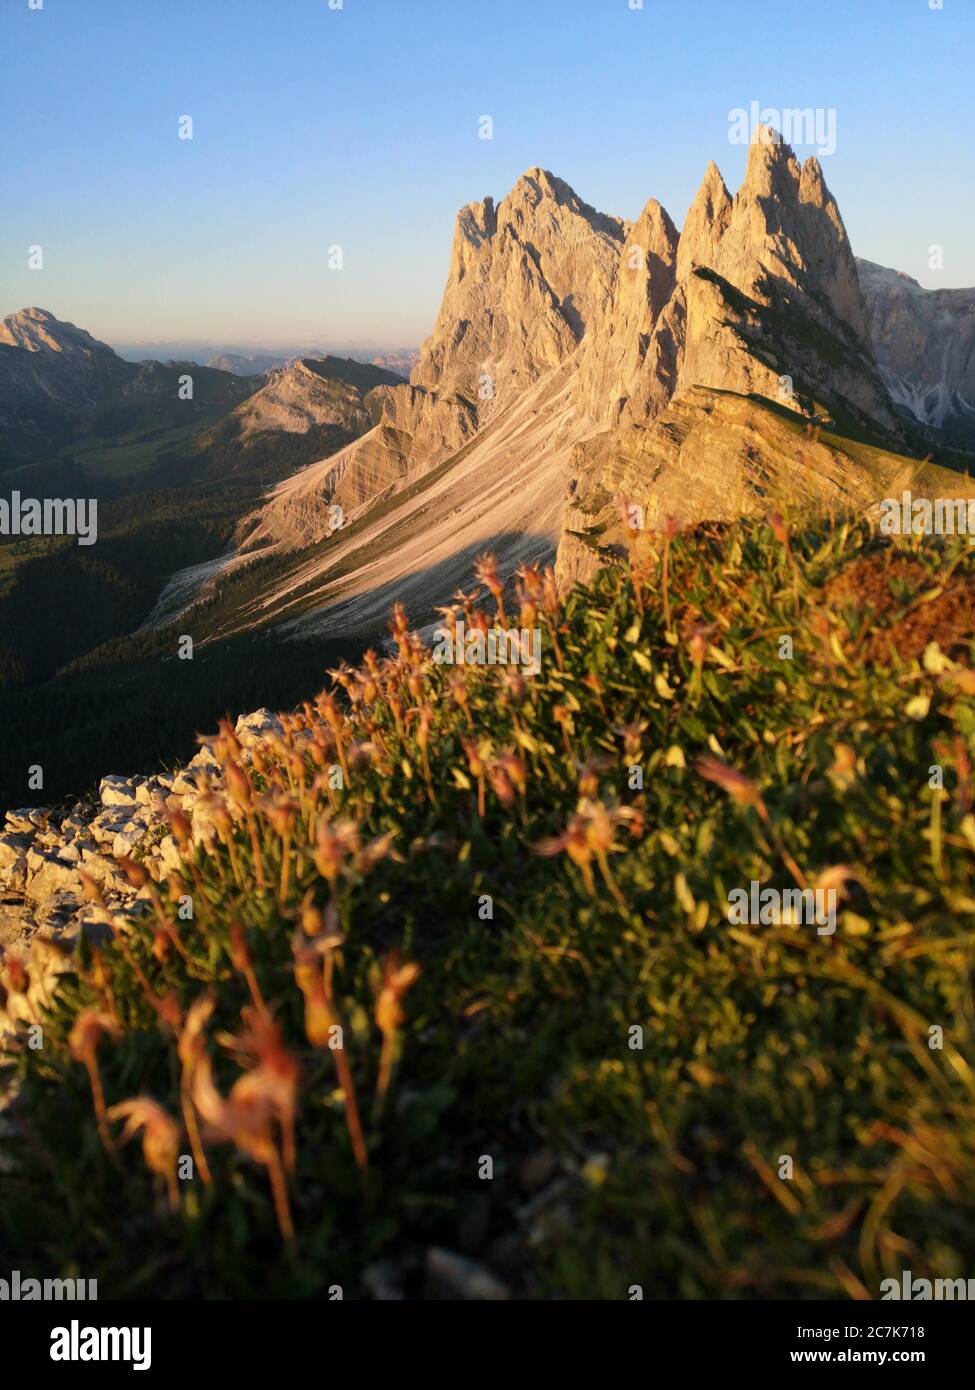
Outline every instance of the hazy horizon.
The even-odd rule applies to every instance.
[[[679,227],[711,158],[734,193],[743,173],[746,148],[729,142],[730,111],[752,105],[833,113],[835,148],[820,159],[857,254],[907,273],[929,289],[975,285],[970,125],[956,116],[973,105],[963,74],[972,69],[975,12],[951,5],[932,11],[925,0],[869,0],[852,12],[842,0],[820,0],[812,32],[801,14],[743,12],[710,0],[677,11],[620,0],[536,0],[528,15],[517,0],[497,0],[488,10],[433,0],[406,7],[391,0],[348,0],[336,11],[323,0],[283,0],[271,11],[257,0],[241,0],[230,13],[218,0],[176,0],[164,10],[138,14],[119,0],[91,0],[80,13],[48,0],[41,10],[7,7],[0,20],[5,79],[0,93],[0,182],[8,212],[0,237],[0,303],[4,315],[37,304],[114,345],[196,341],[266,351],[307,344],[417,346],[431,332],[446,277],[456,210],[489,195],[500,201],[526,167],[547,167],[600,211],[634,220],[650,195],[660,199]],[[921,73],[937,103],[908,100]],[[28,247],[43,246],[44,270],[27,269]],[[179,119],[193,117],[193,140],[178,139]],[[943,247],[943,270],[930,269],[930,247]],[[328,268],[333,246],[342,246],[342,270]],[[815,143],[795,144],[800,159],[817,152]],[[489,114],[493,139],[478,138]],[[45,76],[43,103],[37,97],[37,73]]]

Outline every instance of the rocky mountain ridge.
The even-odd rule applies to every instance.
[[[859,280],[869,316],[870,331],[883,378],[892,399],[918,421],[948,434],[968,446],[975,444],[975,289],[925,289],[912,277],[858,257]]]
[[[256,382],[187,362],[126,361],[91,334],[43,309],[34,307],[18,311],[0,322],[0,469],[52,455],[92,432],[114,437],[150,426],[175,427],[193,422],[214,411],[230,411],[256,389]],[[179,398],[180,378],[189,373],[195,381],[192,399]]]
[[[458,213],[442,305],[409,384],[382,390],[380,419],[354,443],[281,482],[246,528],[235,563],[244,563],[256,547],[279,558],[294,554],[293,572],[282,582],[279,565],[257,602],[230,619],[227,631],[243,630],[254,621],[295,623],[300,631],[353,629],[378,600],[402,589],[430,609],[463,578],[472,553],[492,547],[508,572],[524,555],[550,559],[558,550],[560,579],[567,583],[611,558],[622,541],[616,498],[624,494],[654,526],[667,514],[686,522],[766,506],[771,491],[851,505],[873,493],[877,479],[839,443],[845,434],[871,438],[901,469],[913,451],[874,358],[856,264],[838,208],[813,157],[801,166],[788,146],[767,130],[750,148],[745,178],[733,198],[712,162],[680,230],[652,197],[634,224],[598,211],[547,170],[531,168],[497,206],[491,197],[468,205]],[[825,419],[836,423],[835,441],[799,443],[796,432]],[[352,532],[333,531],[333,504],[340,503]]]

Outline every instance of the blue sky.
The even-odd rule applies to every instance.
[[[432,328],[447,268],[454,215],[461,204],[490,194],[500,199],[523,170],[540,163],[601,210],[634,219],[649,196],[659,197],[679,226],[710,158],[715,158],[733,192],[743,172],[745,149],[729,142],[729,111],[751,105],[835,109],[837,148],[822,161],[857,253],[906,271],[930,287],[975,284],[975,0],[856,0],[812,0],[789,6],[758,0],[617,0],[344,0],[340,10],[323,0],[42,0],[0,0],[0,315],[36,303],[108,340],[196,338],[245,343],[418,343]],[[43,246],[44,270],[27,270],[27,247]],[[328,247],[343,246],[344,269],[328,270]],[[194,140],[177,139],[178,119],[193,116]],[[928,269],[931,245],[944,247],[944,270]],[[477,138],[482,115],[493,117],[494,139]]]

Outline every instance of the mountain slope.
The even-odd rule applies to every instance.
[[[886,384],[894,401],[923,424],[936,428],[969,447],[975,445],[975,289],[926,290],[910,277],[862,258],[857,261],[860,281],[869,314],[872,339]]]
[[[75,458],[81,468],[95,474],[127,467],[126,446],[159,443],[171,431],[189,431],[211,423],[245,399],[258,383],[189,362],[128,362],[86,332],[40,308],[27,308],[0,322],[0,472],[59,454]],[[186,377],[192,377],[192,396],[183,389]]]

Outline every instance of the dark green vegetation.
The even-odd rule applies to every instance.
[[[0,805],[18,805],[37,797],[27,792],[27,765],[39,762],[45,769],[45,801],[79,794],[99,779],[108,764],[128,771],[153,769],[161,759],[170,763],[192,751],[195,734],[225,712],[271,701],[290,704],[316,690],[327,665],[350,651],[323,643],[277,643],[271,638],[197,646],[192,662],[176,659],[179,635],[188,631],[198,643],[206,634],[206,623],[186,620],[164,628],[140,630],[172,571],[208,560],[228,550],[239,515],[256,505],[261,495],[254,483],[228,481],[182,490],[167,490],[101,507],[99,544],[81,548],[68,539],[42,539],[35,553],[26,540],[15,543],[25,554],[0,595]]]
[[[19,466],[2,474],[3,490],[98,498],[98,543],[80,547],[73,538],[29,537],[0,541],[0,805],[11,806],[28,801],[26,768],[37,761],[46,768],[45,799],[77,794],[101,776],[107,763],[130,770],[153,768],[161,757],[170,762],[192,751],[194,734],[228,710],[272,700],[289,705],[318,687],[327,663],[340,654],[327,644],[291,644],[267,659],[271,684],[265,695],[257,677],[260,669],[239,644],[226,644],[190,662],[174,661],[178,636],[188,630],[198,643],[212,632],[216,595],[193,620],[159,632],[140,631],[173,572],[212,560],[231,549],[239,520],[259,506],[270,484],[348,443],[370,422],[365,415],[355,426],[315,426],[302,433],[273,430],[242,435],[238,412],[226,414],[228,379],[235,399],[256,389],[227,374],[193,366],[196,404],[176,401],[177,368],[142,363],[136,380],[154,368],[143,391],[108,397],[61,457]],[[339,394],[362,374],[368,383],[392,375],[336,359],[305,364]],[[194,423],[174,424],[177,410],[192,410]]]
[[[0,805],[56,804],[85,797],[107,771],[147,774],[188,760],[197,749],[196,734],[215,727],[219,718],[262,706],[291,707],[318,688],[328,667],[362,649],[353,641],[332,642],[320,639],[282,643],[270,635],[259,634],[196,647],[192,661],[177,658],[175,629],[143,632],[95,650],[62,677],[34,688],[27,697],[22,691],[0,692]],[[28,790],[27,768],[36,762],[45,769],[44,791]]]
[[[399,656],[343,677],[344,693],[308,708],[245,774],[232,740],[222,745],[232,822],[208,854],[199,849],[142,926],[118,926],[119,944],[77,958],[45,1023],[45,1048],[11,1057],[23,1089],[0,1195],[0,1247],[25,1274],[97,1276],[100,1296],[322,1295],[332,1283],[361,1296],[364,1271],[379,1260],[408,1293],[421,1293],[424,1249],[437,1244],[484,1261],[520,1296],[625,1299],[635,1283],[650,1297],[877,1297],[883,1276],[966,1277],[975,1269],[975,1076],[973,806],[975,560],[966,544],[880,542],[862,525],[808,523],[793,532],[749,522],[682,535],[559,601],[535,572],[524,576],[521,619],[545,629],[543,673],[524,682],[498,668],[434,668],[398,625]],[[729,925],[726,895],[756,879],[764,886],[835,885],[841,892],[835,936],[806,925]],[[89,1073],[68,1051],[74,1027],[74,1055],[95,1063],[108,1107],[141,1095],[154,1098],[152,1173],[134,1142],[107,1158],[93,1113]],[[213,1183],[172,1181],[172,1156],[190,1151],[185,1115],[201,1123]],[[351,1094],[362,1116],[369,1172],[356,1159]],[[201,1033],[186,1012],[202,997],[215,1002]],[[418,980],[393,974],[392,949],[421,968]],[[338,761],[349,775],[337,791],[318,773]],[[345,1028],[343,1052],[322,1044],[335,1019]],[[291,1100],[296,1106],[295,1166],[287,1172]],[[177,893],[193,895],[194,921],[178,918]],[[385,1105],[371,1100],[395,1056]],[[793,1158],[793,1178],[778,1177],[782,1155]],[[281,1029],[258,1025],[265,1004]]]

